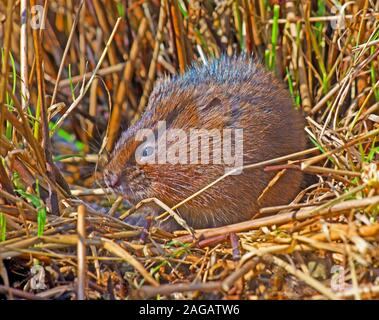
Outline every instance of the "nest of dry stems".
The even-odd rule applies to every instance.
[[[374,299],[379,297],[379,223],[378,219],[379,203],[378,139],[379,75],[379,1],[363,0],[354,3],[341,1],[341,7],[336,7],[333,1],[262,1],[232,0],[206,1],[167,0],[135,1],[47,1],[44,10],[31,10],[38,2],[9,0],[0,4],[0,35],[2,50],[0,86],[0,293],[2,298],[53,299],[93,298],[108,299],[142,298],[189,299],[219,298],[228,299]],[[243,51],[254,54],[287,83],[295,104],[307,114],[307,131],[315,146],[301,161],[281,160],[260,164],[261,170],[303,170],[314,175],[318,182],[301,192],[294,201],[286,206],[261,209],[262,213],[273,215],[218,229],[195,231],[196,240],[185,231],[169,234],[153,227],[148,230],[134,229],[121,220],[127,209],[124,203],[96,185],[100,181],[96,174],[99,156],[111,150],[120,130],[141,114],[157,77],[184,71],[193,60]],[[44,29],[32,28],[40,23],[43,16]],[[19,17],[25,9],[26,22]]]

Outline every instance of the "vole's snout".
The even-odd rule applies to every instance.
[[[122,175],[118,173],[108,171],[107,169],[104,173],[104,178],[105,182],[109,187],[114,189],[115,188],[119,187],[121,184],[121,179]]]

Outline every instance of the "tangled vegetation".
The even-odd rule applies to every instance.
[[[7,0],[0,2],[0,36],[1,58],[0,87],[0,297],[10,299],[134,299],[377,299],[379,295],[379,115],[379,1],[369,0],[345,1],[189,0],[52,0],[41,3],[35,0]],[[157,78],[184,72],[192,62],[242,52],[252,54],[288,85],[295,107],[304,111],[307,121],[306,131],[313,145],[300,160],[273,161],[262,165],[262,170],[302,170],[313,175],[317,181],[305,189],[288,205],[260,209],[268,216],[220,228],[195,231],[196,239],[186,231],[167,233],[153,226],[148,230],[130,226],[122,220],[130,213],[128,203],[105,188],[101,176],[102,165],[120,133],[142,113]]]

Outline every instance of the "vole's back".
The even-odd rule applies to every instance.
[[[146,197],[155,197],[172,206],[193,194],[225,173],[227,165],[223,163],[150,164],[139,165],[130,160],[137,145],[132,141],[137,131],[143,128],[157,129],[158,121],[165,121],[167,129],[180,129],[189,133],[194,128],[208,130],[242,129],[243,133],[239,140],[232,140],[232,150],[242,153],[243,165],[255,163],[293,153],[304,149],[306,144],[303,119],[300,113],[294,109],[288,92],[283,85],[261,66],[250,59],[224,57],[202,66],[195,66],[182,76],[177,76],[159,83],[152,93],[146,111],[138,122],[124,134],[120,141],[108,168],[114,172],[120,171],[126,167],[142,170],[145,183],[142,188],[133,185],[133,180],[125,176],[126,185],[125,192],[136,201],[141,200],[136,194]],[[289,170],[279,177],[276,183],[266,189],[276,172],[265,172],[260,168],[251,170],[244,170],[241,174],[230,176],[183,205],[178,210],[185,220],[195,228],[214,227],[242,221],[251,218],[262,207],[289,203],[298,192],[302,178],[301,172]],[[189,138],[186,145],[188,161],[193,148]],[[224,152],[213,144],[210,155]],[[243,150],[236,148],[242,144]]]

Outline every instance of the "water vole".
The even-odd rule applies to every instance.
[[[232,160],[242,159],[244,164],[255,163],[300,151],[306,147],[303,116],[293,108],[291,97],[281,82],[277,80],[258,63],[246,57],[230,57],[224,56],[205,65],[192,66],[185,74],[158,82],[151,94],[146,110],[138,121],[122,134],[104,171],[104,181],[118,193],[123,195],[134,204],[145,198],[156,197],[171,207],[190,196],[224,174],[231,164],[214,159],[216,155],[224,159],[225,152],[224,143],[229,142],[234,154]],[[252,217],[261,207],[288,204],[299,191],[302,175],[299,171],[289,170],[260,198],[262,193],[274,176],[274,172],[265,172],[261,169],[243,170],[242,173],[229,176],[183,205],[177,210],[190,226],[197,228],[215,227],[243,221]],[[213,137],[209,141],[209,163],[205,163],[201,157],[202,145],[199,139],[198,149],[194,150],[192,131],[199,128]],[[179,134],[172,140],[165,138],[165,161],[160,161],[159,143],[163,140],[159,134],[163,123],[168,134],[186,133],[185,138]],[[151,132],[154,138],[141,141],[141,133]],[[172,229],[173,223],[166,223],[163,228]],[[197,159],[199,163],[190,162],[194,155],[198,155]],[[231,132],[228,141],[224,132]],[[213,143],[221,137],[221,143]]]

